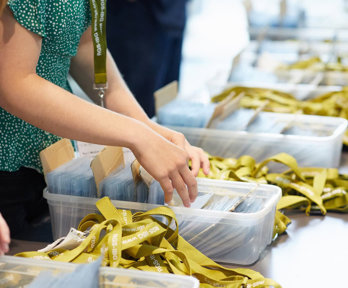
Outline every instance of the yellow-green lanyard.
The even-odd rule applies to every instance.
[[[105,91],[107,88],[106,56],[107,52],[106,31],[106,0],[90,0],[90,6],[92,18],[92,35],[94,50],[94,89],[98,90],[98,95],[101,101],[101,106],[104,107],[104,99]]]

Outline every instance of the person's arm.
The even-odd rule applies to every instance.
[[[145,113],[132,94],[123,80],[117,67],[109,51],[107,57],[107,74],[109,87],[106,91],[105,102],[107,108],[114,111],[141,121],[171,142],[183,148],[189,155],[192,165],[192,172],[194,176],[197,176],[199,169],[202,168],[205,174],[209,174],[209,162],[207,157],[204,153],[202,149],[192,146],[188,143],[183,134],[164,127],[150,120]],[[86,93],[94,102],[99,104],[100,100],[92,85],[94,77],[93,70],[93,46],[90,29],[88,29],[84,34],[81,39],[77,55],[73,58],[70,72],[72,76]]]
[[[98,144],[127,147],[131,149],[140,163],[161,185],[165,192],[165,201],[171,201],[173,189],[176,188],[186,206],[190,206],[190,201],[194,201],[197,195],[197,184],[187,165],[189,157],[187,152],[169,141],[140,121],[108,110],[83,100],[37,75],[36,68],[41,48],[41,37],[25,29],[15,20],[10,10],[6,8],[0,19],[0,106],[10,113],[35,126],[59,136]],[[114,85],[111,80],[110,85]]]

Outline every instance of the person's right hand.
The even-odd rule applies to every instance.
[[[10,231],[7,225],[7,224],[1,214],[0,212],[0,256],[9,251],[10,235]]]
[[[197,188],[197,182],[194,176],[191,172],[188,165],[189,155],[185,150],[174,144],[152,130],[144,131],[144,138],[141,137],[133,150],[135,156],[139,162],[160,184],[165,194],[165,202],[168,203],[172,200],[173,195],[173,191],[175,188],[183,202],[184,206],[190,207],[190,202],[193,202],[196,198],[198,193]]]

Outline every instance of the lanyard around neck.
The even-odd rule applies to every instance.
[[[98,95],[101,101],[101,106],[104,107],[104,99],[105,91],[108,87],[107,83],[106,60],[107,47],[106,36],[106,0],[90,0],[90,5],[92,17],[92,35],[94,50],[94,89],[98,90]]]

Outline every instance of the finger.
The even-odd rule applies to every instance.
[[[184,182],[185,182],[187,191],[188,191],[190,202],[194,202],[198,194],[197,182],[195,177],[194,177],[190,171],[187,166],[180,170],[180,174]]]
[[[191,171],[194,176],[197,176],[201,165],[201,161],[199,153],[195,152],[192,152],[190,156],[191,162]]]
[[[201,151],[201,157],[200,159],[201,163],[200,167],[202,168],[205,175],[208,175],[210,171],[210,162],[208,156],[203,152],[205,151]]]
[[[170,203],[172,201],[173,195],[173,191],[174,189],[172,183],[168,177],[164,179],[163,179],[160,181],[159,182],[164,192],[165,203]]]
[[[9,247],[10,239],[9,234],[10,232],[8,227],[5,221],[0,214],[0,251],[2,254],[7,252],[9,251]]]
[[[170,179],[171,179],[173,187],[174,187],[182,200],[185,207],[190,207],[190,199],[188,190],[182,177],[180,173],[177,171],[172,175]],[[187,167],[188,173],[188,174],[190,174],[192,178],[193,177],[191,173]]]
[[[7,253],[9,250],[9,245],[7,243],[3,243],[1,244],[0,242],[0,252],[5,253]]]
[[[182,148],[182,149],[186,149],[185,148],[187,141],[184,135],[183,134],[178,132],[176,135],[175,140],[175,144]]]
[[[7,244],[10,243],[10,232],[6,222],[5,221],[1,214],[0,215],[0,241],[7,243]]]

